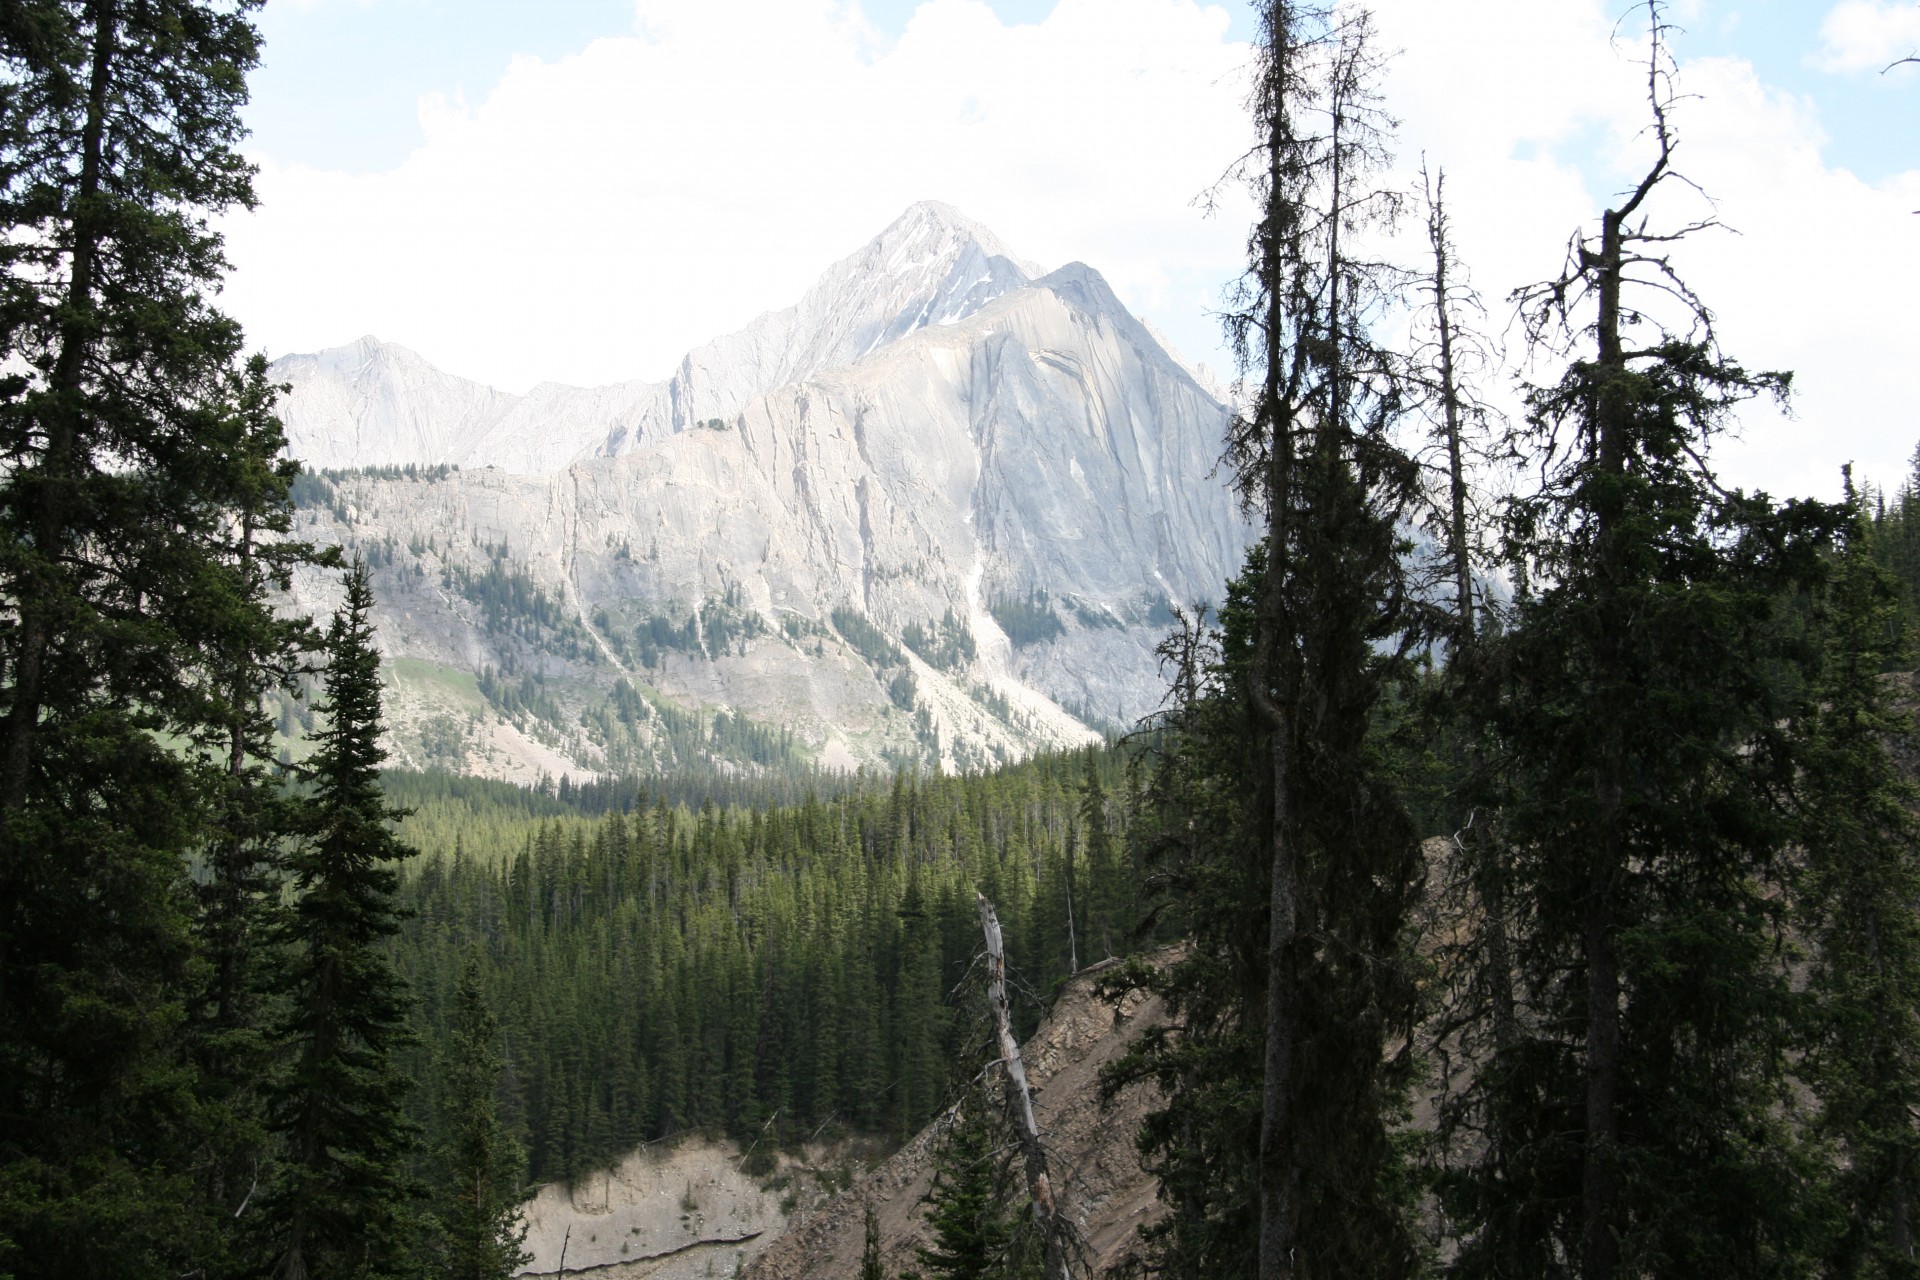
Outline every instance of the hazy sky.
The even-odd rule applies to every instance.
[[[1201,198],[1249,142],[1244,106],[1250,7],[1166,0],[269,0],[260,20],[268,42],[249,113],[261,208],[226,221],[235,273],[224,301],[271,354],[311,350],[371,333],[413,348],[447,370],[517,391],[544,379],[587,384],[667,374],[684,349],[792,301],[827,264],[855,250],[915,199],[947,200],[1047,267],[1086,260],[1192,358],[1223,364],[1213,309],[1240,263],[1250,207],[1229,187],[1208,217]],[[1720,313],[1727,347],[1749,364],[1797,371],[1796,420],[1757,411],[1720,457],[1731,479],[1782,493],[1833,492],[1840,462],[1892,482],[1920,437],[1920,73],[1881,68],[1920,47],[1920,0],[1678,0],[1681,162],[1731,228],[1677,248],[1676,263]],[[1462,247],[1498,330],[1508,290],[1557,270],[1567,238],[1646,164],[1639,43],[1615,34],[1625,0],[1377,0],[1378,27],[1395,57],[1383,89],[1402,125],[1402,166],[1445,165]],[[1655,216],[1683,220],[1707,210],[1679,191]]]

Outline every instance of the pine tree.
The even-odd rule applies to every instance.
[[[242,1208],[271,1160],[264,1120],[264,1084],[270,1076],[273,1045],[265,1003],[269,973],[268,943],[279,909],[278,861],[283,845],[295,832],[300,810],[274,764],[274,720],[266,711],[267,694],[295,683],[319,641],[310,619],[262,607],[270,593],[287,591],[294,564],[332,561],[292,536],[291,486],[298,465],[283,456],[286,438],[272,410],[278,389],[267,382],[267,361],[257,355],[229,381],[232,411],[217,422],[234,500],[217,559],[227,591],[212,675],[221,723],[213,744],[225,756],[203,853],[207,873],[197,885],[195,930],[204,958],[204,984],[195,996],[192,1027],[199,1084],[218,1135],[203,1175],[209,1202]]]
[[[1786,390],[1785,376],[1747,371],[1714,345],[1710,315],[1669,266],[1671,234],[1648,228],[1646,205],[1673,175],[1662,18],[1655,4],[1649,75],[1657,156],[1640,183],[1575,246],[1565,275],[1527,294],[1532,331],[1542,343],[1581,345],[1559,380],[1530,392],[1527,448],[1544,462],[1542,487],[1513,500],[1506,515],[1506,555],[1520,590],[1502,638],[1488,649],[1479,705],[1491,750],[1511,890],[1516,1031],[1477,1072],[1482,1141],[1447,1207],[1465,1236],[1454,1270],[1469,1275],[1797,1274],[1806,1240],[1804,1177],[1782,1117],[1788,1104],[1783,1058],[1790,1005],[1781,947],[1781,862],[1792,831],[1784,804],[1796,768],[1785,726],[1795,654],[1779,603],[1811,584],[1834,513],[1818,503],[1780,505],[1721,486],[1707,463],[1712,441],[1745,399]],[[1661,297],[1686,301],[1676,330],[1655,321]]]
[[[193,1017],[193,898],[182,875],[189,855],[205,848],[221,770],[221,658],[233,627],[253,629],[266,606],[227,573],[225,532],[247,497],[227,455],[238,328],[208,305],[224,266],[209,217],[251,199],[248,167],[236,150],[247,72],[258,59],[250,2],[23,0],[0,9],[0,153],[0,349],[8,357],[0,385],[0,878],[0,1240],[0,1268],[23,1256],[45,1273],[173,1276],[216,1261],[249,1187],[224,1179],[226,1100],[194,1079],[206,1046]]]
[[[886,1280],[881,1255],[878,1222],[872,1202],[864,1204],[864,1224],[862,1258],[858,1280]]]
[[[1898,584],[1878,563],[1865,501],[1849,486],[1848,524],[1815,614],[1821,657],[1796,731],[1803,742],[1798,790],[1804,866],[1796,888],[1798,925],[1813,946],[1804,1073],[1818,1101],[1815,1131],[1838,1148],[1830,1176],[1838,1229],[1824,1251],[1828,1274],[1867,1277],[1916,1276],[1914,1209],[1920,1150],[1913,1118],[1920,1110],[1920,849],[1920,792],[1899,762],[1913,752],[1914,724],[1911,683],[1891,684],[1882,669],[1911,665],[1911,635],[1902,624]]]
[[[1257,381],[1250,413],[1234,423],[1229,455],[1245,505],[1265,516],[1266,536],[1229,592],[1219,649],[1192,634],[1176,642],[1181,669],[1165,744],[1173,768],[1155,796],[1170,807],[1151,837],[1162,881],[1196,931],[1190,957],[1158,980],[1185,1029],[1180,1037],[1152,1037],[1116,1077],[1153,1076],[1168,1105],[1150,1118],[1142,1140],[1173,1211],[1157,1239],[1158,1265],[1169,1272],[1283,1280],[1296,1274],[1407,1275],[1416,1263],[1388,1132],[1406,1083],[1384,1051],[1389,1031],[1410,1021],[1413,992],[1404,935],[1418,864],[1414,826],[1386,765],[1377,720],[1425,623],[1407,593],[1400,529],[1416,497],[1418,469],[1394,436],[1403,398],[1396,362],[1368,336],[1386,281],[1354,248],[1355,238],[1390,215],[1392,200],[1370,184],[1385,160],[1386,126],[1371,89],[1378,68],[1364,11],[1330,13],[1278,0],[1265,6],[1254,108],[1261,141],[1247,167],[1263,213],[1249,240],[1250,271],[1230,328],[1244,369]]]
[[[401,1105],[409,1083],[395,1067],[394,1053],[409,1041],[406,991],[386,949],[399,924],[396,865],[410,853],[391,830],[401,812],[386,805],[380,785],[382,713],[378,656],[368,615],[373,602],[365,565],[356,561],[346,579],[346,598],[327,632],[324,715],[312,764],[311,820],[305,838],[288,859],[296,896],[281,938],[292,954],[282,986],[288,1012],[280,1034],[293,1062],[276,1088],[271,1117],[286,1149],[281,1182],[268,1202],[277,1277],[288,1280],[345,1275],[382,1277],[400,1274],[410,1263],[416,1192],[404,1171],[417,1136]]]
[[[478,958],[469,955],[456,994],[453,1026],[440,1064],[445,1130],[450,1137],[441,1155],[444,1206],[440,1215],[446,1253],[445,1275],[451,1280],[505,1280],[531,1258],[522,1247],[526,1232],[516,1196],[523,1156],[498,1119],[496,1099],[504,1066],[498,1023],[482,996]]]
[[[943,1132],[936,1149],[933,1182],[925,1200],[932,1244],[916,1248],[916,1255],[926,1274],[936,1280],[1037,1280],[1041,1273],[1039,1252],[1033,1231],[1023,1231],[1019,1207],[1023,1189],[1007,1154],[1012,1144],[989,1092],[978,1086],[967,1091]]]

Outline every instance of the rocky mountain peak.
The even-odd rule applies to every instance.
[[[282,357],[272,365],[273,376],[295,388],[279,405],[292,453],[313,468],[458,461],[465,440],[475,438],[517,399],[487,386],[443,372],[407,348],[367,335],[353,342],[314,353]]]
[[[684,357],[668,389],[672,430],[738,413],[752,398],[846,365],[919,329],[962,321],[994,300],[1028,286],[1040,271],[1017,258],[992,232],[945,203],[926,201],[913,205],[862,248],[828,268],[794,306],[761,315],[738,332],[714,340]],[[618,453],[642,445],[660,433],[640,427],[609,441],[605,453]]]
[[[1239,564],[1250,532],[1215,475],[1227,411],[1084,263],[1043,274],[951,206],[922,202],[823,273],[799,300],[689,353],[671,379],[586,389],[544,384],[516,397],[441,373],[410,352],[371,340],[281,362],[292,451],[315,467],[455,463],[457,473],[340,475],[312,488],[302,536],[362,550],[375,566],[381,633],[397,679],[390,711],[397,760],[514,777],[712,767],[981,766],[1126,726],[1162,699],[1156,647],[1180,604],[1213,599]],[[310,574],[295,587],[321,613],[331,606],[332,579]]]
[[[634,381],[587,389],[546,382],[520,397],[439,371],[415,352],[370,336],[316,353],[284,357],[274,364],[275,376],[293,385],[282,407],[293,454],[316,468],[448,463],[534,474],[554,471],[584,457],[622,455],[708,421],[731,419],[756,397],[850,364],[920,328],[958,323],[995,300],[1031,285],[1041,269],[1017,257],[992,231],[943,202],[924,201],[911,206],[866,245],[828,268],[797,302],[688,352],[666,382]]]

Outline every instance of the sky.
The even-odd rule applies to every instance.
[[[259,207],[222,218],[234,271],[222,301],[270,355],[320,349],[371,334],[412,348],[443,369],[517,392],[545,379],[587,385],[668,374],[683,351],[795,300],[815,277],[921,198],[950,202],[1046,268],[1084,260],[1187,355],[1231,376],[1215,313],[1242,260],[1251,204],[1224,175],[1251,141],[1244,103],[1254,21],[1250,5],[1179,0],[493,0],[269,0],[259,18],[266,43],[247,112]],[[1920,48],[1920,0],[1673,0],[1681,166],[1699,192],[1675,185],[1651,210],[1661,226],[1710,217],[1725,225],[1674,246],[1673,262],[1715,310],[1726,349],[1751,367],[1795,370],[1792,416],[1756,406],[1715,455],[1725,479],[1781,495],[1836,492],[1842,462],[1866,480],[1897,485],[1920,438],[1920,66],[1885,67]],[[1569,238],[1636,179],[1649,160],[1642,58],[1627,0],[1374,0],[1388,66],[1381,92],[1400,122],[1397,178],[1442,166],[1464,261],[1515,361],[1492,390],[1509,397],[1521,354],[1508,293],[1559,270]]]

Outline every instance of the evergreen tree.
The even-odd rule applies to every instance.
[[[1718,352],[1707,311],[1674,275],[1665,255],[1673,235],[1649,229],[1644,206],[1672,176],[1661,15],[1655,4],[1650,78],[1657,157],[1641,181],[1574,249],[1566,274],[1526,296],[1539,341],[1585,346],[1558,381],[1530,392],[1527,445],[1543,462],[1543,486],[1512,501],[1506,517],[1506,554],[1520,589],[1504,634],[1489,647],[1479,695],[1501,815],[1503,878],[1517,907],[1509,918],[1518,1025],[1476,1074],[1479,1142],[1447,1205],[1464,1238],[1454,1269],[1465,1276],[1798,1275],[1806,1240],[1804,1174],[1787,1128],[1784,1053],[1790,1001],[1779,952],[1781,858],[1792,832],[1784,804],[1796,768],[1786,725],[1794,651],[1778,605],[1812,581],[1833,513],[1724,489],[1707,465],[1711,442],[1746,398],[1785,391],[1785,376],[1747,371]],[[1677,330],[1655,322],[1659,296],[1686,300]]]
[[[446,1253],[445,1275],[451,1280],[505,1280],[531,1258],[521,1247],[526,1233],[517,1198],[522,1155],[498,1118],[496,1101],[504,1065],[497,1021],[482,996],[479,961],[470,955],[460,978],[453,1027],[441,1061],[440,1080],[448,1141],[441,1155],[444,1207],[440,1215]]]
[[[932,1242],[915,1250],[926,1275],[937,1280],[1037,1280],[1041,1273],[1040,1252],[1034,1232],[1022,1230],[1024,1188],[1009,1156],[1012,1145],[1006,1125],[987,1090],[977,1086],[967,1091],[940,1137],[935,1156],[933,1182],[925,1200]]]
[[[203,1176],[211,1204],[234,1204],[258,1186],[260,1169],[272,1162],[264,1116],[264,1086],[271,1074],[274,1046],[265,1001],[270,966],[268,942],[279,910],[279,854],[294,833],[300,811],[273,762],[275,721],[266,709],[269,692],[294,685],[318,641],[310,618],[281,615],[261,605],[273,593],[288,590],[294,564],[331,561],[291,536],[290,490],[298,465],[283,456],[286,439],[272,408],[278,389],[267,382],[265,358],[256,356],[230,382],[231,412],[218,421],[234,497],[217,561],[227,595],[212,675],[221,723],[213,744],[224,760],[202,855],[206,870],[196,887],[196,934],[204,956],[202,985],[192,1006],[195,1060],[215,1135]]]
[[[240,330],[208,305],[224,266],[209,216],[250,200],[249,169],[236,150],[247,72],[258,58],[251,2],[20,0],[0,15],[0,354],[0,722],[0,1239],[0,1268],[22,1258],[44,1273],[172,1276],[221,1262],[223,1238],[251,1188],[232,1179],[231,1096],[194,1078],[216,1049],[191,1017],[202,996],[192,967],[194,902],[183,873],[219,803],[224,710],[222,660],[235,631],[257,632],[266,604],[224,558],[234,513],[251,501],[228,451],[244,409],[231,399]]]
[[[878,1223],[872,1202],[864,1204],[864,1224],[862,1258],[858,1280],[886,1280],[881,1256]]]
[[[1168,1100],[1141,1138],[1173,1211],[1158,1238],[1158,1265],[1173,1274],[1256,1275],[1407,1275],[1416,1263],[1387,1128],[1404,1092],[1403,1065],[1383,1052],[1389,1031],[1411,1021],[1413,992],[1404,931],[1419,867],[1414,826],[1386,765],[1377,720],[1425,623],[1408,598],[1399,529],[1417,494],[1418,468],[1394,437],[1403,395],[1395,361],[1368,337],[1384,279],[1355,249],[1355,238],[1390,214],[1391,200],[1368,184],[1385,160],[1385,125],[1370,87],[1378,70],[1364,11],[1325,12],[1278,0],[1263,7],[1264,38],[1253,102],[1261,143],[1248,167],[1263,213],[1252,234],[1246,292],[1231,328],[1244,368],[1259,379],[1250,414],[1235,423],[1230,455],[1244,501],[1266,517],[1266,537],[1229,593],[1220,649],[1192,635],[1177,641],[1180,670],[1156,795],[1172,812],[1155,819],[1161,883],[1179,897],[1196,936],[1191,956],[1158,982],[1184,1027],[1180,1037],[1151,1037],[1115,1079],[1152,1075]]]
[[[1849,511],[1838,554],[1815,613],[1821,656],[1796,733],[1802,739],[1799,840],[1805,860],[1797,888],[1798,925],[1815,949],[1807,995],[1811,1003],[1804,1072],[1818,1102],[1815,1131],[1838,1148],[1830,1173],[1838,1230],[1824,1252],[1829,1275],[1874,1277],[1919,1276],[1912,1208],[1920,1166],[1920,994],[1920,792],[1899,760],[1911,758],[1914,730],[1911,678],[1891,685],[1882,668],[1911,665],[1911,636],[1902,625],[1897,583],[1877,562],[1868,512],[1849,484]]]
[[[1088,884],[1082,895],[1086,903],[1081,916],[1086,923],[1085,950],[1090,958],[1104,959],[1116,956],[1122,949],[1122,940],[1136,922],[1131,918],[1134,908],[1127,878],[1120,864],[1120,845],[1110,827],[1109,792],[1099,773],[1095,753],[1090,747],[1084,758],[1078,816],[1085,843]]]
[[[1875,494],[1872,543],[1875,561],[1892,572],[1901,590],[1903,622],[1910,631],[1920,624],[1920,447],[1916,447],[1903,481],[1893,494]]]
[[[381,715],[379,660],[368,615],[373,603],[365,565],[355,562],[346,580],[346,599],[327,630],[324,727],[316,733],[310,830],[288,859],[296,896],[281,938],[292,953],[282,984],[287,1010],[280,1037],[293,1057],[288,1074],[276,1087],[271,1118],[286,1147],[281,1181],[268,1202],[276,1276],[284,1280],[340,1276],[386,1277],[401,1274],[410,1264],[416,1191],[404,1172],[417,1136],[401,1107],[409,1082],[396,1068],[393,1054],[409,1041],[406,989],[387,952],[388,940],[399,930],[396,865],[411,852],[391,830],[401,811],[388,807],[379,784]]]

